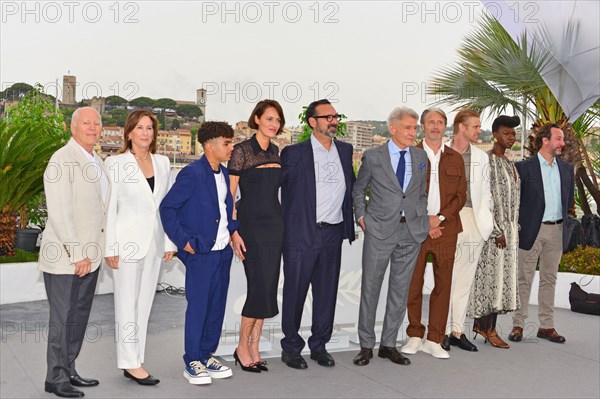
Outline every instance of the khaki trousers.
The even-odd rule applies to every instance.
[[[533,277],[539,260],[539,273],[540,277],[538,293],[538,315],[540,324],[539,328],[547,329],[554,328],[553,314],[554,310],[555,287],[558,269],[563,250],[562,235],[563,224],[553,225],[542,224],[535,242],[530,250],[519,250],[518,283],[521,307],[513,314],[513,326],[520,327],[525,327],[525,321],[528,316],[528,307]]]

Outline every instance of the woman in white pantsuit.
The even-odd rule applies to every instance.
[[[159,215],[159,205],[170,187],[170,163],[167,157],[155,154],[157,145],[158,121],[150,112],[143,110],[136,110],[129,115],[124,130],[124,145],[119,155],[109,157],[105,162],[112,185],[111,198],[107,216],[106,233],[106,262],[113,269],[117,352],[117,367],[124,370],[124,376],[135,381],[141,385],[155,385],[160,382],[143,368],[147,327],[162,260],[170,261],[177,247],[165,235]]]

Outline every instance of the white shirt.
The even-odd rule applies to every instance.
[[[431,167],[428,196],[428,207],[427,205],[428,215],[435,215],[439,214],[441,206],[441,202],[439,184],[439,166],[441,155],[444,151],[445,144],[442,144],[436,155],[431,148],[427,146],[425,140],[423,140],[423,147],[429,160]]]
[[[323,222],[334,224],[339,223],[343,221],[343,216],[342,207],[346,190],[345,177],[337,148],[334,140],[328,151],[311,133],[311,143],[313,152],[316,184],[316,223]]]
[[[227,191],[227,185],[224,179],[224,175],[219,168],[219,173],[214,173],[215,182],[216,184],[218,201],[220,212],[220,216],[218,230],[214,246],[212,247],[211,251],[219,251],[225,249],[229,245],[230,235],[227,228],[228,224],[226,201]]]
[[[83,165],[82,169],[85,177],[93,182],[100,181],[100,184],[103,202],[106,203],[106,198],[108,190],[109,185],[108,178],[99,164],[95,157],[77,143],[83,153],[91,163],[93,165],[94,171],[90,170],[88,167],[89,164]]]

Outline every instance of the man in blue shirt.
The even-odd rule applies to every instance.
[[[557,273],[563,250],[568,245],[568,230],[565,225],[568,220],[567,212],[574,204],[574,172],[572,166],[558,158],[565,144],[563,132],[557,124],[546,124],[539,129],[534,142],[539,154],[516,164],[521,180],[521,193],[519,222],[521,229],[519,235],[519,291],[521,307],[513,314],[513,328],[508,340],[517,342],[522,340],[524,324],[528,316],[528,306],[532,281],[539,260],[540,279],[538,293],[538,315],[540,323],[537,337],[564,344],[565,338],[557,333],[554,327],[553,311]]]

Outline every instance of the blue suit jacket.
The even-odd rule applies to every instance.
[[[161,203],[160,208],[160,213],[163,226],[167,235],[177,246],[180,253],[184,253],[183,249],[188,242],[197,253],[209,253],[214,245],[216,239],[221,216],[218,201],[217,189],[214,177],[215,175],[206,157],[202,156],[200,160],[190,164],[181,170],[177,176],[176,181]],[[229,176],[226,169],[220,164],[221,178],[225,179],[227,186],[226,204],[227,208],[228,229],[231,234],[237,230],[238,222],[232,219],[233,201],[229,186]]]
[[[540,229],[545,208],[545,203],[543,183],[539,158],[535,156],[515,164],[519,173],[521,181],[521,191],[519,217],[520,230],[519,235],[519,248],[530,251],[536,239]],[[568,210],[573,206],[574,200],[574,173],[573,166],[558,158],[557,159],[561,183],[561,197],[563,228],[563,249],[567,248],[569,239]]]
[[[311,140],[284,147],[281,153],[282,173],[281,203],[285,226],[284,249],[289,245],[308,247],[313,246],[313,241],[316,236],[316,187],[313,152]],[[352,166],[352,158],[353,148],[351,144],[335,140],[335,144],[339,155],[345,180],[346,189],[342,206],[343,220],[343,238],[352,242],[355,238],[352,204],[352,191],[355,178]]]

